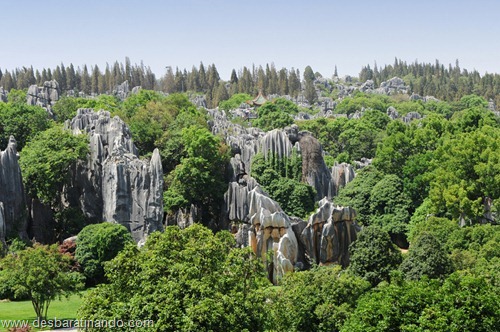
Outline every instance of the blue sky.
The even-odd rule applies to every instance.
[[[133,63],[145,62],[158,75],[163,75],[167,66],[190,69],[194,65],[214,63],[223,79],[229,79],[231,69],[274,62],[276,67],[297,68],[301,71],[308,65],[325,76],[331,77],[336,64],[340,75],[357,75],[363,65],[376,63],[380,66],[393,63],[395,56],[407,62],[433,62],[437,59],[446,65],[458,59],[462,68],[475,69],[481,72],[500,72],[500,1],[486,0],[464,1],[460,0],[382,1],[349,0],[313,1],[280,0],[228,1],[217,0],[157,1],[148,0],[138,1],[125,0],[117,1],[95,0],[79,1],[60,0],[28,1],[0,1],[0,69],[9,69],[32,65],[36,68],[54,67],[62,62],[66,65],[72,63],[76,66],[97,64],[101,69],[117,60],[123,62],[127,55]]]

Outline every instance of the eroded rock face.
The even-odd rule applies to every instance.
[[[36,85],[31,85],[28,90],[27,95],[27,105],[37,105],[47,109],[48,113],[53,116],[51,108],[59,99],[60,93],[61,93],[58,82],[54,80],[44,82],[43,86],[39,87]]]
[[[19,157],[17,150],[17,143],[13,136],[10,136],[8,145],[4,151],[0,151],[0,200],[3,204],[4,218],[5,234],[9,234],[14,233],[19,235],[22,239],[27,239],[27,214],[24,189],[21,172],[18,161]]]
[[[316,200],[318,200],[325,196],[331,198],[333,193],[332,180],[331,174],[326,165],[323,158],[323,150],[318,140],[311,135],[303,135],[299,141],[302,158],[302,181],[310,185],[315,188],[317,193]]]
[[[132,140],[130,130],[120,118],[116,117],[111,118],[110,113],[102,110],[95,113],[92,109],[79,109],[75,118],[65,123],[65,127],[72,130],[74,134],[85,133],[89,136],[90,144],[90,155],[85,163],[78,165],[72,181],[70,194],[67,198],[71,205],[78,205],[86,217],[95,222],[108,221],[122,224],[130,230],[134,239],[138,242],[144,241],[148,234],[154,231],[163,229],[163,174],[159,152],[155,150],[150,161],[145,161],[138,158],[137,150]]]
[[[349,264],[349,245],[356,240],[359,228],[355,222],[356,213],[352,208],[335,206],[327,199],[325,198],[319,202],[319,207],[316,212],[310,217],[307,225],[303,230],[301,234],[301,239],[306,247],[306,253],[311,262],[322,265],[334,264],[340,264],[345,267]]]
[[[2,87],[0,87],[0,102],[6,102],[4,103],[8,102],[8,92]]]
[[[141,160],[133,154],[129,153],[120,145],[119,138],[117,138],[110,156],[103,163],[102,191],[103,209],[103,220],[123,224],[131,233],[136,243],[144,239],[150,232],[163,230],[162,222],[163,216],[162,196],[163,184],[163,173],[158,149],[155,149],[149,164]]]
[[[114,95],[122,101],[126,99],[130,92],[129,85],[129,84],[127,80],[122,83],[116,86],[115,87],[113,90],[113,95]]]
[[[0,250],[2,250],[4,245],[5,245],[6,229],[5,217],[4,210],[3,202],[0,202]]]

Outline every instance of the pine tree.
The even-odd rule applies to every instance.
[[[90,77],[87,66],[88,65],[84,65],[83,70],[81,77],[81,92],[82,90],[85,94],[90,95],[91,91],[91,82]]]

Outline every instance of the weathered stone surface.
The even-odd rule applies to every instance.
[[[331,169],[331,177],[332,197],[337,196],[339,191],[341,187],[343,187],[348,183],[354,179],[355,175],[354,169],[351,164],[344,163],[339,164],[335,164]]]
[[[13,136],[10,136],[8,145],[4,151],[0,151],[0,202],[3,202],[5,230],[6,234],[18,234],[22,239],[27,239],[27,213],[24,188],[22,180],[21,170],[18,162],[19,156],[17,150],[17,143]]]
[[[2,250],[4,245],[5,245],[6,229],[5,217],[4,208],[3,202],[0,202],[0,251]]]
[[[386,112],[389,117],[393,120],[394,120],[400,117],[397,111],[393,106],[389,106]]]
[[[115,87],[113,90],[113,95],[115,95],[118,99],[122,100],[122,101],[126,99],[130,92],[128,80],[127,80],[116,86]]]
[[[348,249],[350,244],[356,239],[359,228],[355,222],[356,214],[352,208],[335,206],[326,198],[319,202],[319,207],[315,213],[310,216],[307,226],[302,230],[301,239],[306,247],[306,253],[311,263],[326,265],[335,263],[344,266],[349,265],[349,254]]]
[[[45,108],[52,117],[51,107],[59,100],[60,93],[61,93],[58,82],[54,80],[44,82],[43,86],[39,87],[35,85],[31,85],[28,89],[27,96],[27,105],[37,105]]]
[[[162,222],[163,216],[162,194],[163,186],[163,173],[159,152],[156,148],[149,164],[139,159],[136,155],[129,153],[120,144],[119,138],[117,138],[110,156],[103,163],[102,191],[103,207],[103,220],[122,224],[128,228],[136,242],[144,239],[150,233],[154,231],[163,230]]]
[[[74,134],[83,133],[89,134],[90,144],[90,155],[86,162],[77,166],[71,186],[74,192],[67,199],[73,204],[79,206],[86,217],[96,222],[105,221],[120,223],[127,227],[131,232],[134,239],[139,242],[144,240],[148,234],[154,231],[163,229],[163,174],[159,152],[155,150],[150,161],[144,161],[138,158],[137,150],[132,140],[130,130],[120,118],[116,117],[111,118],[110,113],[103,110],[96,112],[90,109],[79,109],[75,118],[65,123],[65,127],[72,130]]]
[[[179,209],[172,214],[166,215],[166,226],[176,225],[183,229],[192,225],[197,222],[201,222],[202,212],[200,207],[193,204],[188,208],[183,208]]]
[[[8,92],[2,87],[0,87],[0,102],[6,102],[4,103],[8,102]]]
[[[55,224],[53,212],[50,206],[46,205],[42,203],[37,199],[32,199],[28,199],[29,215],[31,220],[31,224],[29,230],[29,237],[36,239],[37,242],[49,244],[50,243],[54,243],[56,240],[54,232],[54,228]]]
[[[403,116],[402,118],[403,122],[408,123],[412,122],[411,121],[420,119],[423,117],[417,112],[410,112]]]
[[[309,184],[316,189],[316,201],[326,196],[331,198],[333,193],[331,174],[326,165],[323,159],[323,151],[318,140],[311,135],[303,135],[299,141],[302,158],[302,181]]]

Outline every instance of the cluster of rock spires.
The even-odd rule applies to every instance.
[[[326,264],[335,263],[347,265],[349,261],[348,250],[349,244],[356,239],[355,211],[347,207],[335,207],[331,201],[339,189],[354,178],[354,170],[352,166],[344,163],[328,169],[323,159],[323,153],[320,143],[307,132],[299,132],[298,127],[293,125],[282,130],[276,129],[266,133],[256,128],[246,128],[228,121],[225,113],[217,110],[209,110],[212,119],[209,123],[214,134],[222,135],[233,152],[229,168],[230,181],[225,197],[224,213],[225,223],[233,232],[240,246],[251,246],[257,256],[262,258],[267,264],[270,280],[276,282],[286,272],[306,268],[313,264]],[[319,209],[307,222],[285,213],[276,201],[272,200],[256,181],[249,175],[252,157],[259,152],[267,157],[287,158],[291,156],[294,150],[302,156],[302,181],[314,187],[317,193],[317,200],[321,200]],[[272,261],[267,262],[268,252],[272,253]]]
[[[27,95],[27,105],[37,105],[42,107],[46,109],[48,113],[52,116],[51,108],[59,99],[61,92],[58,82],[54,80],[44,82],[43,86],[39,87],[36,85],[31,85],[28,90]]]
[[[79,206],[87,219],[97,222],[101,221],[116,222],[126,226],[131,232],[133,237],[137,242],[144,241],[148,234],[154,231],[163,229],[163,172],[159,152],[156,148],[149,162],[139,159],[136,147],[132,141],[130,130],[120,118],[111,116],[109,112],[101,110],[95,113],[92,109],[79,109],[75,118],[65,123],[65,127],[75,134],[85,133],[89,136],[90,144],[90,154],[85,164],[79,164],[73,175],[73,179],[67,200]]]

